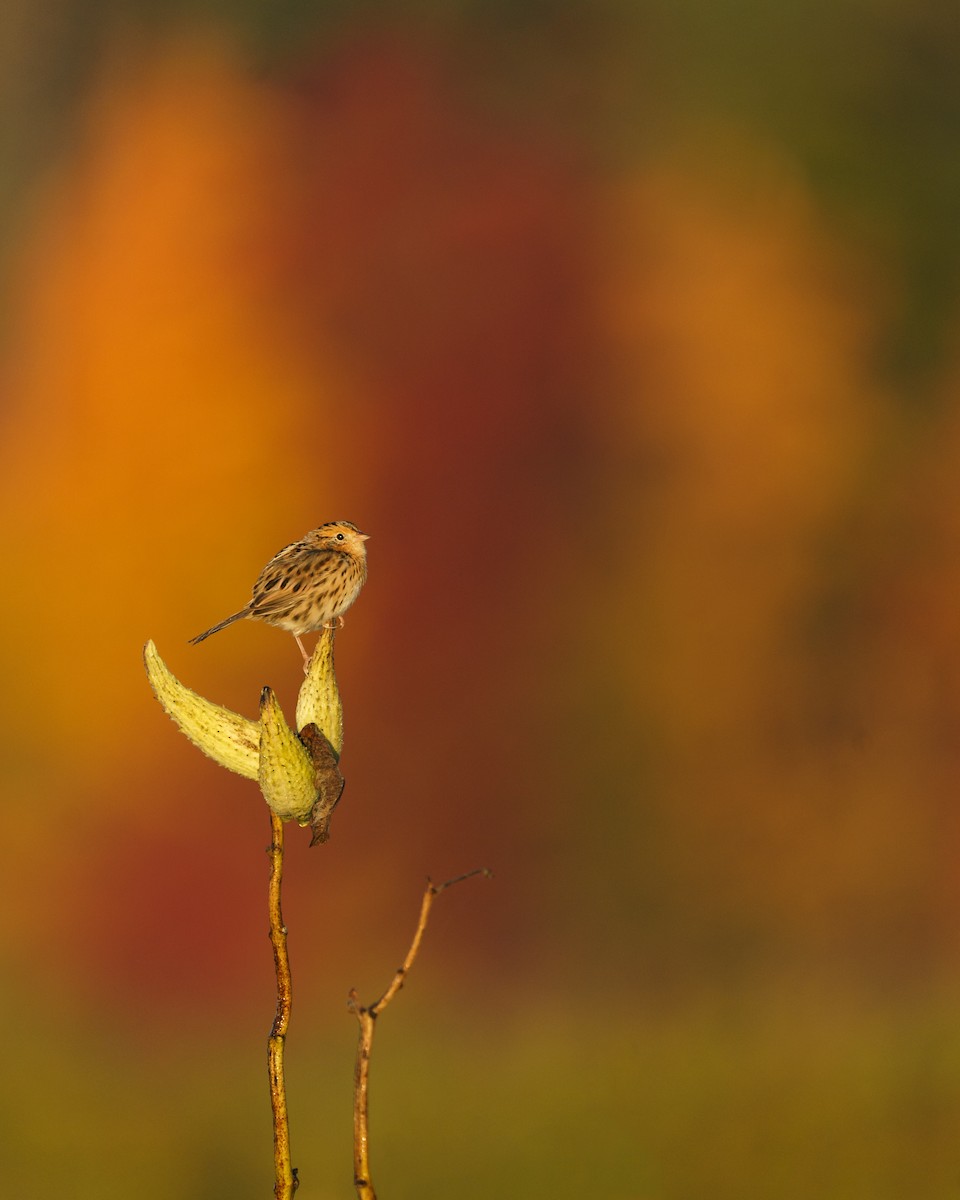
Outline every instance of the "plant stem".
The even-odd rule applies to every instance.
[[[441,892],[454,885],[477,875],[492,878],[492,872],[486,868],[480,868],[440,884],[434,884],[428,879],[422,901],[420,913],[414,936],[403,963],[397,970],[388,988],[373,1005],[363,1006],[355,989],[351,989],[348,998],[348,1006],[357,1018],[360,1028],[355,1071],[354,1108],[354,1182],[359,1200],[377,1200],[370,1174],[369,1159],[369,1069],[376,1020],[401,988],[417,956],[434,900]]]
[[[282,820],[271,811],[270,873],[268,891],[270,934],[273,951],[277,984],[277,1007],[268,1043],[268,1068],[273,1124],[275,1179],[274,1193],[276,1200],[291,1200],[299,1182],[290,1164],[289,1134],[284,1076],[284,1050],[292,1003],[292,982],[281,905],[281,887],[283,867],[284,837]]]

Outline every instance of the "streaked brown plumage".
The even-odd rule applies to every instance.
[[[265,567],[254,584],[252,598],[244,608],[189,641],[196,644],[241,618],[256,619],[293,633],[307,666],[309,658],[299,636],[329,626],[335,621],[342,625],[343,614],[354,602],[367,577],[366,538],[351,522],[337,521],[324,524],[278,552]]]

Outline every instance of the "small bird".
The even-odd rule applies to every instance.
[[[366,535],[348,521],[334,521],[320,526],[278,552],[263,569],[254,585],[251,600],[244,608],[190,640],[195,645],[241,618],[257,619],[292,633],[300,649],[306,670],[310,660],[299,635],[343,623],[343,614],[355,601],[367,577]]]

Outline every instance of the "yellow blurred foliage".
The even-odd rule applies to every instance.
[[[297,357],[271,302],[269,236],[282,211],[288,178],[278,169],[283,117],[271,95],[233,63],[222,44],[192,40],[146,52],[120,45],[87,105],[75,154],[37,187],[33,228],[19,255],[16,312],[4,381],[8,400],[0,498],[7,513],[3,536],[5,558],[16,561],[19,586],[7,589],[3,607],[4,657],[21,682],[25,714],[72,712],[58,727],[58,749],[80,776],[96,776],[125,754],[128,711],[134,694],[143,691],[133,648],[169,628],[179,637],[247,593],[257,559],[311,527],[318,492],[337,496],[342,459],[317,433],[342,404],[342,385],[316,376],[315,346],[309,364]],[[78,693],[86,689],[112,696],[112,720],[93,716]],[[70,634],[68,673],[76,692],[67,695],[56,645]],[[23,744],[40,735],[25,724],[15,731]]]
[[[659,168],[620,188],[610,197],[605,320],[615,398],[608,408],[608,453],[632,474],[633,491],[622,498],[637,532],[635,546],[624,545],[615,633],[630,629],[641,654],[626,654],[642,709],[655,697],[655,720],[670,740],[717,734],[763,717],[773,695],[791,690],[789,629],[815,586],[815,563],[823,539],[855,492],[870,446],[878,404],[865,372],[864,343],[868,332],[860,296],[845,293],[831,243],[816,222],[805,192],[785,167],[754,149],[741,164],[736,187],[680,163]]]

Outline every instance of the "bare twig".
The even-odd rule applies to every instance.
[[[281,885],[283,868],[284,836],[282,819],[271,812],[270,878],[268,892],[269,904],[270,938],[273,949],[277,986],[277,1008],[268,1043],[268,1069],[273,1120],[275,1177],[274,1193],[276,1200],[291,1200],[298,1185],[296,1172],[291,1169],[288,1122],[284,1075],[284,1050],[292,1003],[292,982],[281,905]]]
[[[354,1108],[354,1180],[359,1200],[376,1200],[376,1194],[370,1177],[369,1160],[369,1134],[368,1109],[369,1069],[376,1018],[380,1015],[404,984],[405,978],[417,956],[434,900],[442,892],[451,886],[478,875],[491,878],[493,873],[487,868],[479,868],[440,884],[427,883],[414,936],[403,963],[397,970],[388,988],[375,1003],[369,1006],[360,1005],[357,990],[351,989],[348,998],[348,1007],[357,1017],[360,1028],[355,1073]]]

